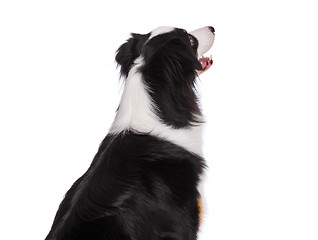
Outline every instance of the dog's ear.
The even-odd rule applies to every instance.
[[[195,79],[197,75],[197,69],[202,69],[201,65],[196,56],[196,52],[186,40],[176,36],[172,36],[168,34],[164,34],[150,40],[145,46],[144,55],[145,63],[141,70],[144,75],[144,80],[146,84],[150,89],[149,93],[156,107],[157,114],[164,123],[175,128],[182,128],[197,124],[199,120],[195,117],[201,113],[197,103],[197,98],[194,90],[195,86]]]
[[[115,59],[117,63],[121,68],[120,73],[126,77],[127,77],[130,70],[134,62],[140,55],[143,47],[145,43],[149,36],[149,34],[144,34],[146,35],[132,33],[130,38],[125,43],[120,46],[116,53],[117,53]]]
[[[173,49],[171,52],[171,57],[174,58],[174,56],[178,56],[179,63],[179,67],[181,67],[185,70],[191,70],[189,69],[198,70],[202,70],[202,66],[198,59],[196,54],[192,47],[191,48],[188,44],[184,44],[184,42],[179,38],[170,41],[166,44],[165,48],[166,48],[170,51],[169,49]]]
[[[161,71],[165,70],[165,71],[169,70],[175,77],[184,77],[185,75],[190,76],[194,81],[196,70],[202,70],[202,66],[197,57],[195,50],[185,40],[178,37],[171,37],[168,35],[163,35],[151,40],[145,47],[144,55],[146,62],[146,67],[151,66],[147,69],[155,69],[161,66]]]

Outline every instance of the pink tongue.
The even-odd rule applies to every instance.
[[[212,58],[203,57],[198,60],[200,61],[202,68],[202,70],[196,72],[199,74],[200,74],[204,72],[210,68],[212,66],[213,62]]]

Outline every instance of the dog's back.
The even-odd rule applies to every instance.
[[[59,208],[51,231],[46,240],[57,239],[133,239],[144,240],[155,239],[195,239],[199,223],[198,194],[196,186],[204,166],[203,159],[169,142],[147,135],[136,134],[131,132],[115,136],[109,135],[103,141],[88,171],[79,179],[75,183],[67,193]]]

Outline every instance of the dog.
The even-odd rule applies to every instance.
[[[203,120],[195,88],[195,83],[197,76],[212,66],[212,58],[200,57],[210,49],[214,41],[215,32],[213,27],[204,27],[192,32],[173,27],[160,27],[147,34],[133,34],[118,50],[115,57],[125,82],[125,86],[115,119],[108,134],[102,142],[88,170],[69,189],[60,205],[46,240],[197,240],[202,206],[198,189],[201,174],[206,166],[201,149],[201,136]]]

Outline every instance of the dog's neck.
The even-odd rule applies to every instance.
[[[167,140],[184,148],[189,151],[201,156],[202,154],[202,126],[198,125],[184,128],[175,129],[163,123],[155,113],[154,109],[154,105],[151,100],[145,85],[143,82],[142,75],[138,70],[138,69],[143,63],[142,59],[140,58],[135,61],[135,64],[130,71],[128,76],[125,82],[125,86],[116,116],[110,130],[110,134],[118,134],[122,132],[129,131],[144,134],[149,134]]]

